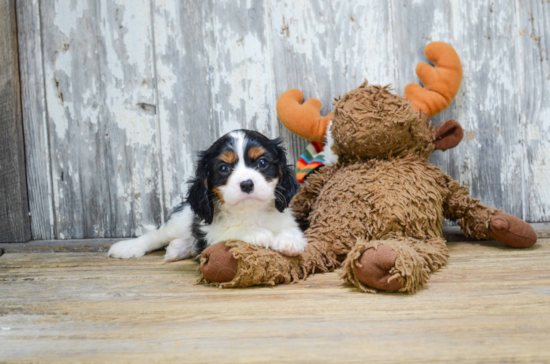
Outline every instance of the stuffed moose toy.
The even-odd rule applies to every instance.
[[[416,71],[425,88],[410,83],[405,89],[405,98],[391,93],[388,87],[362,85],[336,100],[333,113],[321,118],[321,102],[312,98],[303,103],[303,93],[296,89],[288,90],[278,99],[277,112],[280,120],[293,133],[309,140],[325,143],[326,165],[311,174],[291,203],[298,220],[304,228],[309,243],[301,257],[287,257],[273,251],[236,241],[218,243],[206,249],[201,258],[202,281],[226,287],[243,287],[255,285],[286,283],[301,280],[314,273],[330,271],[342,266],[341,278],[366,292],[385,291],[414,292],[428,280],[430,274],[443,265],[449,256],[442,230],[442,218],[458,222],[466,236],[478,239],[492,239],[515,248],[528,248],[536,243],[537,235],[531,226],[518,218],[484,205],[480,201],[469,196],[468,189],[428,162],[428,158],[435,149],[444,151],[457,145],[463,137],[463,129],[457,121],[447,120],[440,126],[432,126],[426,120],[448,107],[458,92],[462,77],[462,67],[458,55],[450,45],[434,41],[425,48],[425,55],[436,67],[419,62]]]

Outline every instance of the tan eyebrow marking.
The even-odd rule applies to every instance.
[[[248,152],[248,156],[253,160],[257,159],[265,153],[265,149],[264,148],[255,146],[255,147],[250,148]]]
[[[238,158],[237,154],[234,151],[230,150],[226,150],[228,151],[224,151],[220,156],[219,159],[229,164],[232,164],[236,162]]]

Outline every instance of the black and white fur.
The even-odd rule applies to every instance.
[[[119,258],[138,257],[167,245],[164,261],[175,261],[194,257],[202,252],[207,246],[226,240],[240,240],[253,245],[269,248],[287,255],[297,255],[303,252],[307,243],[288,205],[298,187],[293,171],[287,164],[285,152],[280,139],[271,140],[257,132],[245,130],[237,130],[222,136],[207,150],[199,154],[195,177],[191,180],[186,202],[176,208],[165,223],[157,229],[137,238],[116,243],[109,249],[108,256]]]

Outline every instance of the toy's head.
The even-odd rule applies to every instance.
[[[326,141],[327,146],[337,155],[339,162],[363,160],[375,158],[386,158],[406,153],[413,153],[427,159],[434,149],[446,150],[458,145],[464,133],[459,123],[451,120],[440,126],[433,127],[427,122],[427,118],[435,115],[445,109],[452,101],[458,92],[462,76],[461,64],[457,54],[451,46],[444,43],[435,42],[428,45],[425,50],[426,56],[437,66],[434,68],[421,62],[417,67],[417,73],[427,90],[415,84],[409,84],[405,89],[405,97],[390,93],[389,87],[371,86],[366,82],[356,89],[349,92],[334,103],[334,112],[321,119],[320,113],[321,103],[315,99],[309,99],[302,105],[303,95],[299,90],[289,90],[280,97],[276,107],[280,119],[291,132],[313,141]]]

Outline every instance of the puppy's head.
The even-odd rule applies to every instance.
[[[271,140],[256,131],[238,130],[229,133],[220,138],[207,150],[200,153],[196,171],[196,177],[192,180],[187,199],[194,212],[208,224],[213,221],[216,202],[226,211],[247,209],[252,210],[272,205],[281,212],[287,207],[298,187],[293,171],[287,164],[285,153],[281,139]]]

